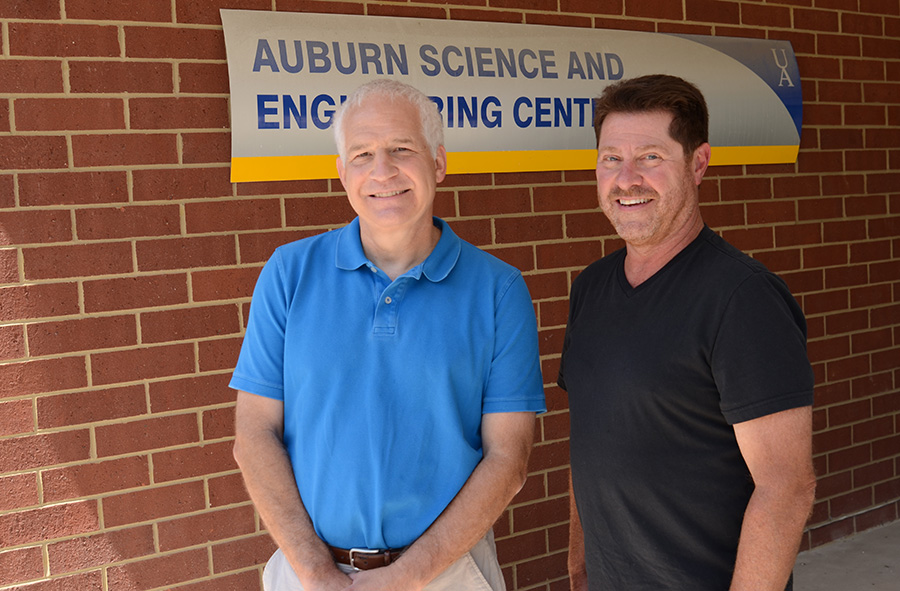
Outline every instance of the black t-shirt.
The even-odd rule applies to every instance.
[[[813,375],[806,353],[806,325],[801,309],[782,280],[705,227],[697,238],[651,278],[633,289],[624,274],[624,249],[590,265],[574,281],[558,385],[569,394],[571,429],[571,458],[575,495],[585,534],[586,559],[590,589],[625,591],[723,591],[730,583],[744,510],[753,491],[753,483],[736,442],[732,424],[813,403]]]

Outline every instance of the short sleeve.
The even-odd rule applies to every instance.
[[[495,312],[495,333],[494,352],[483,401],[483,413],[512,412],[542,412],[546,411],[541,373],[537,337],[537,326],[533,304],[523,278],[517,270],[505,293],[501,294]]]
[[[231,388],[271,398],[284,400],[284,356],[285,330],[289,299],[286,291],[280,256],[277,250],[264,267],[259,277],[252,297],[248,323],[239,358],[230,383]]]
[[[725,309],[712,353],[712,370],[720,395],[720,407],[727,421],[732,424],[750,420],[792,408],[811,405],[813,401],[814,378],[806,349],[806,324],[802,311],[782,280],[770,272],[758,272],[753,274],[736,288]]]

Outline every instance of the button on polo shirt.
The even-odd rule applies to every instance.
[[[519,271],[459,239],[441,219],[433,219],[442,236],[426,260],[393,281],[366,258],[360,241],[358,219],[343,228],[280,247],[262,270],[253,298],[247,332],[231,387],[284,401],[285,421],[284,440],[303,502],[321,539],[338,547],[386,548],[407,546],[426,530],[459,491],[483,455],[480,429],[482,412],[544,411],[533,306]]]

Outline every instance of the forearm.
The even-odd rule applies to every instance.
[[[333,588],[343,588],[350,584],[349,578],[337,569],[329,550],[317,536],[298,492],[288,456],[279,438],[275,434],[255,433],[236,437],[234,455],[239,465],[249,494],[271,536],[285,555],[306,590],[312,590],[337,585]]]
[[[804,527],[807,521],[814,499],[814,483],[789,492],[756,490],[750,499],[744,516],[734,573],[730,591],[783,591],[794,566]]]
[[[577,509],[572,483],[570,475],[569,487],[570,507],[569,546],[567,562],[571,591],[587,591],[587,580],[584,541],[584,535]]]

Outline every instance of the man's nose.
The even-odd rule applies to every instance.
[[[632,162],[627,160],[622,162],[617,172],[616,179],[615,179],[618,186],[623,189],[627,189],[634,186],[638,186],[642,184],[643,178],[636,165]]]
[[[397,173],[397,167],[393,160],[392,155],[389,151],[383,150],[377,150],[374,155],[373,162],[372,177],[378,179],[383,179],[390,178]]]

